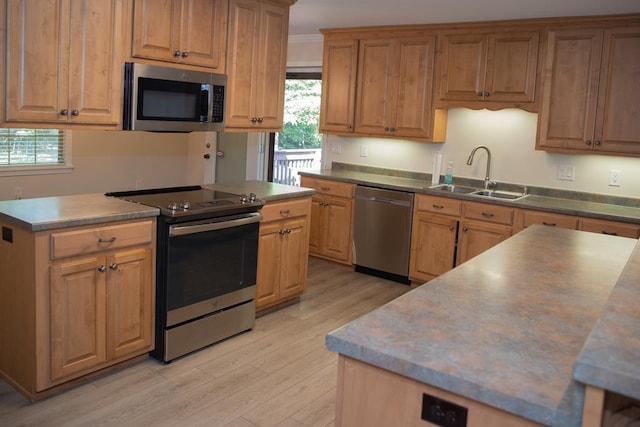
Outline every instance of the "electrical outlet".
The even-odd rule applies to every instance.
[[[575,165],[559,165],[558,168],[557,179],[559,180],[570,181],[574,181],[575,177]]]
[[[361,144],[360,147],[360,156],[363,157],[367,157],[368,155],[368,145],[364,144]]]
[[[610,170],[609,181],[609,186],[614,186],[619,187],[621,182],[621,171],[619,170]]]
[[[21,199],[23,194],[23,192],[22,187],[17,186],[14,190],[15,195],[15,199]]]

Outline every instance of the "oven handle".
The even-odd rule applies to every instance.
[[[169,227],[169,237],[173,237],[199,233],[219,230],[231,228],[258,222],[263,218],[262,214],[258,212],[254,212],[235,219],[225,220],[214,222],[203,223],[195,225],[174,225]]]

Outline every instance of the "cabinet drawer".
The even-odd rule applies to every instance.
[[[538,224],[548,226],[576,230],[578,223],[578,218],[574,216],[536,211],[524,211],[523,216],[523,226],[527,227],[534,224]]]
[[[416,209],[418,211],[448,215],[460,217],[461,213],[462,202],[458,200],[446,198],[422,195],[418,195],[415,199]]]
[[[301,182],[302,187],[314,188],[319,194],[323,194],[349,198],[354,198],[355,185],[353,184],[339,182],[328,180],[306,177],[302,177]]]
[[[272,221],[309,215],[311,203],[310,202],[311,198],[306,198],[302,199],[295,199],[273,203],[267,203],[261,210],[263,217],[262,223]]]
[[[631,224],[605,220],[601,220],[585,218],[580,219],[580,230],[591,232],[625,237],[636,238],[636,239],[640,237],[640,225]]]
[[[139,222],[92,228],[80,230],[55,233],[51,234],[51,258],[54,259],[80,255],[116,249],[131,246],[148,244],[152,242],[154,230],[153,221]]]
[[[464,204],[464,217],[466,218],[495,223],[500,224],[513,225],[514,209],[512,208],[482,203],[466,202]]]

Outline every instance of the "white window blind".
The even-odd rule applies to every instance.
[[[70,167],[69,148],[70,142],[66,131],[56,129],[0,128],[0,174],[23,174],[56,173],[68,171]]]

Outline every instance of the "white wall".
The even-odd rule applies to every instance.
[[[323,167],[330,168],[331,161],[432,173],[432,155],[439,151],[443,154],[442,174],[449,159],[454,163],[454,176],[483,179],[485,173],[486,157],[484,151],[477,152],[471,167],[465,164],[472,149],[480,143],[489,147],[492,153],[492,180],[585,192],[634,197],[640,197],[640,159],[634,158],[594,155],[575,155],[553,154],[535,150],[537,115],[516,109],[496,111],[481,110],[477,111],[460,108],[449,110],[446,142],[439,144],[377,138],[353,138],[328,136],[326,163]],[[557,180],[558,165],[575,165],[575,181]],[[609,170],[621,170],[621,187],[609,186]],[[367,145],[368,157],[360,157],[360,145]]]
[[[22,198],[42,197],[62,195],[116,191],[134,189],[137,185],[142,188],[188,185],[187,167],[189,156],[189,147],[188,134],[177,134],[142,132],[106,131],[72,131],[72,163],[74,167],[70,173],[39,175],[9,176],[0,176],[0,200],[6,200],[15,198],[15,187],[22,187]]]

